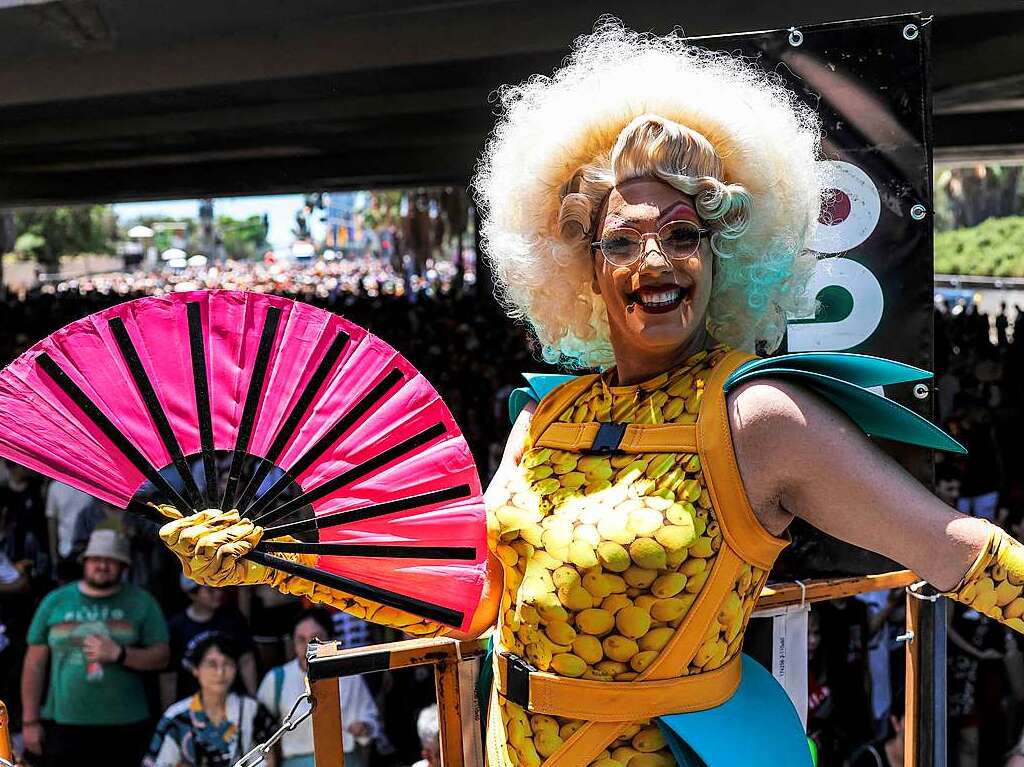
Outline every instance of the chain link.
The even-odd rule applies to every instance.
[[[308,691],[297,698],[281,725],[265,742],[257,745],[236,762],[233,767],[256,767],[262,763],[275,745],[283,736],[287,732],[294,730],[297,726],[310,717],[316,705],[315,699]],[[310,707],[300,716],[296,717],[296,713],[299,707],[303,702],[307,702]]]

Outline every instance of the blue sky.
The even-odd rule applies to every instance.
[[[268,242],[275,248],[284,248],[292,242],[291,231],[295,224],[295,214],[303,205],[303,195],[288,195],[218,198],[214,202],[214,216],[225,215],[240,219],[253,215],[267,214],[269,219]],[[200,201],[193,199],[143,202],[119,203],[112,206],[121,222],[129,222],[141,216],[160,215],[170,220],[185,217],[196,218]]]

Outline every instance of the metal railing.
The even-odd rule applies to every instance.
[[[464,642],[442,638],[409,640],[346,650],[333,641],[309,646],[309,689],[315,704],[312,713],[316,764],[344,766],[342,713],[338,677],[424,665],[433,667],[438,706],[441,754],[444,767],[481,767],[484,763],[480,734],[480,714],[476,700],[476,682],[480,661],[486,650],[486,638]],[[907,589],[907,630],[903,636],[907,650],[906,724],[906,767],[943,767],[945,714],[942,690],[944,686],[944,621],[940,610],[929,610],[942,605],[935,596],[924,591],[913,573],[905,570],[875,575],[811,580],[771,585],[762,590],[754,615],[759,611],[848,597],[862,593],[899,588]]]

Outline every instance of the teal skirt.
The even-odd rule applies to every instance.
[[[770,767],[813,767],[814,761],[799,716],[785,690],[763,666],[748,656],[742,655],[742,681],[733,696],[722,705],[702,711],[662,716],[656,719],[679,767],[748,767],[751,763]],[[481,726],[485,726],[490,689],[494,679],[491,658],[493,643],[489,643],[489,650],[482,664],[477,691],[482,714]]]
[[[765,668],[748,656],[743,655],[741,683],[731,698],[719,706],[702,711],[658,717],[657,722],[680,767],[744,767],[755,764],[771,767],[810,767],[813,763],[811,752],[799,717],[784,689]]]

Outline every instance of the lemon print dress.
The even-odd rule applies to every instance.
[[[892,422],[876,412],[887,408],[861,386],[924,378],[928,373],[882,360],[875,366],[847,355],[791,355],[769,362],[720,346],[694,355],[673,370],[634,386],[612,386],[608,373],[567,379],[540,399],[519,468],[489,511],[490,546],[503,565],[504,587],[495,635],[494,684],[488,707],[488,763],[490,767],[669,767],[673,765],[723,767],[744,764],[811,764],[797,714],[780,686],[757,664],[741,655],[744,629],[773,562],[787,542],[762,529],[746,497],[733,454],[725,396],[730,387],[757,375],[795,376],[837,402],[863,426],[874,417],[892,433]],[[883,435],[920,443],[952,440],[908,410],[898,416],[904,433]],[[831,391],[814,376],[834,380]]]
[[[633,386],[613,386],[611,375],[528,377],[529,389],[515,391],[509,405],[514,417],[526,398],[537,399],[522,459],[505,486],[488,495],[502,500],[488,509],[488,542],[503,568],[503,588],[492,657],[493,680],[486,701],[488,767],[741,767],[752,763],[797,767],[811,760],[797,714],[781,686],[766,671],[741,653],[744,631],[766,577],[786,541],[761,528],[746,496],[733,450],[725,398],[732,387],[763,376],[800,382],[844,411],[866,434],[961,453],[964,448],[928,421],[868,388],[928,379],[928,372],[883,359],[851,354],[807,353],[760,359],[719,346],[694,355],[674,369]],[[265,583],[424,636],[446,632],[442,625],[311,583],[303,577],[238,560],[239,547],[260,539],[261,528],[240,524],[237,513],[208,510],[163,525],[160,536],[182,561],[185,571],[215,585]],[[1024,626],[1024,548],[993,526],[990,544],[952,595],[1019,629]]]

